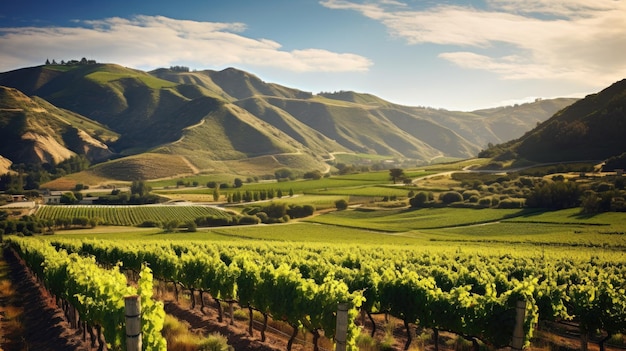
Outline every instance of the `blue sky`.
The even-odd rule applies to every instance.
[[[144,70],[181,64],[197,70],[233,67],[253,73],[263,80],[316,93],[349,90],[373,94],[395,103],[466,111],[545,98],[572,96],[583,97],[626,77],[626,0],[479,0],[453,1],[409,0],[317,0],[141,1],[137,0],[77,1],[22,0],[5,2],[0,8],[0,72],[41,64],[47,59],[62,60],[88,58]]]

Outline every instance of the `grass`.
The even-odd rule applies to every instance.
[[[139,80],[145,84],[149,87],[153,89],[159,89],[175,87],[177,83],[166,81],[147,74],[142,74],[138,73],[134,75],[129,74],[130,70],[126,70],[118,72],[111,70],[106,71],[102,70],[88,74],[86,78],[91,80],[99,84],[104,85],[113,81],[121,79],[126,79],[133,78]]]
[[[308,219],[311,222],[359,228],[364,228],[390,232],[401,232],[414,230],[464,226],[475,224],[502,220],[520,214],[520,210],[490,209],[439,208],[434,209],[420,209],[416,210],[406,209],[401,209],[382,211],[353,210],[339,211]]]
[[[192,332],[189,323],[181,321],[170,315],[166,315],[164,326],[162,332],[167,341],[168,349],[170,351],[194,351],[198,350],[225,351],[235,350],[228,345],[226,337],[218,333],[215,333],[205,336]]]

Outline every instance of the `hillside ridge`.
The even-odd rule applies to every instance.
[[[258,160],[251,161],[255,172],[272,173],[280,167],[309,170],[328,170],[324,160],[331,152],[346,152],[384,156],[391,159],[427,162],[439,156],[458,158],[473,157],[489,143],[499,143],[521,135],[576,99],[547,100],[508,108],[463,112],[397,105],[370,94],[347,91],[315,94],[264,81],[255,75],[232,67],[217,71],[212,70],[192,71],[182,68],[162,68],[146,72],[112,64],[93,63],[66,65],[44,65],[0,73],[0,85],[17,89],[28,96],[107,128],[108,133],[89,134],[93,145],[101,144],[109,148],[111,162],[121,162],[124,157],[155,153],[183,156],[196,170],[223,170],[231,167],[227,163],[278,154],[293,154],[279,162],[270,162],[259,170]],[[27,162],[56,163],[70,156],[66,154],[36,160],[31,157]],[[23,156],[0,151],[0,155],[14,162],[24,162]],[[49,131],[45,144],[55,140],[64,147],[56,132]],[[71,121],[70,126],[80,129],[75,124],[81,122]],[[94,157],[96,163],[103,159]]]

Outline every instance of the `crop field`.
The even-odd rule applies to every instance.
[[[498,221],[522,213],[519,209],[474,209],[452,208],[440,208],[438,209],[428,209],[410,210],[404,209],[380,211],[360,210],[339,211],[316,217],[307,220],[312,222],[359,228],[393,232],[400,232],[421,229],[427,229],[462,226]]]
[[[227,216],[224,211],[208,206],[183,206],[167,205],[161,206],[157,205],[143,206],[112,206],[90,205],[61,206],[55,205],[46,205],[41,207],[37,210],[36,215],[41,218],[55,220],[61,218],[99,218],[103,224],[107,225],[130,226],[135,226],[148,221],[159,223],[165,220],[175,219],[182,223],[194,220],[199,217],[214,216]]]

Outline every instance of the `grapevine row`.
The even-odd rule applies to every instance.
[[[139,295],[142,309],[142,340],[144,349],[166,351],[166,343],[161,334],[165,317],[163,303],[152,300],[153,288],[153,274],[147,266],[142,266],[137,288],[127,285],[126,276],[119,271],[119,266],[109,270],[100,267],[93,257],[83,257],[74,252],[69,254],[64,250],[57,250],[47,242],[17,237],[12,237],[7,240],[11,246],[41,280],[52,294],[68,302],[74,307],[82,321],[101,330],[109,349],[125,350],[125,328],[124,298],[128,296]]]
[[[74,218],[86,217],[87,218],[100,218],[104,224],[111,225],[135,226],[148,221],[158,222],[170,219],[176,219],[182,222],[192,221],[199,217],[206,217],[210,216],[227,217],[228,215],[216,208],[205,206],[163,206],[143,205],[131,206],[133,205],[115,206],[89,205],[63,206],[54,205],[45,205],[38,207],[37,216],[43,219]]]
[[[91,253],[104,262],[122,262],[131,268],[148,261],[158,278],[178,282],[190,289],[210,292],[215,298],[224,300],[237,299],[242,306],[250,306],[293,323],[286,311],[299,311],[297,305],[283,310],[277,301],[270,309],[267,300],[274,298],[283,303],[301,300],[309,301],[298,295],[289,295],[289,291],[309,291],[304,287],[282,290],[287,281],[307,281],[320,287],[337,281],[346,285],[348,293],[361,292],[365,298],[363,309],[368,313],[384,311],[404,320],[405,324],[414,323],[437,330],[448,330],[464,336],[477,338],[490,345],[506,346],[511,338],[514,322],[515,304],[520,298],[528,302],[524,329],[526,342],[531,338],[534,324],[539,316],[543,319],[574,318],[583,324],[608,325],[611,320],[617,326],[606,331],[612,333],[624,329],[623,322],[625,315],[622,277],[625,272],[618,264],[612,267],[603,262],[599,262],[607,272],[606,277],[595,276],[579,262],[547,260],[548,264],[543,267],[526,257],[457,255],[449,258],[442,254],[412,254],[405,250],[386,248],[384,254],[379,250],[355,248],[347,255],[345,249],[305,245],[300,246],[271,244],[242,245],[185,243],[118,243],[90,241],[56,242],[56,244],[78,252]],[[576,290],[587,291],[591,289],[618,302],[607,308],[611,313],[586,322],[586,315],[570,305],[584,306],[583,301],[571,292]],[[605,307],[595,304],[584,311],[599,311]],[[604,279],[604,284],[595,284],[596,279]],[[300,324],[314,331],[315,327],[307,326],[300,320]],[[321,311],[306,315],[324,315]]]

